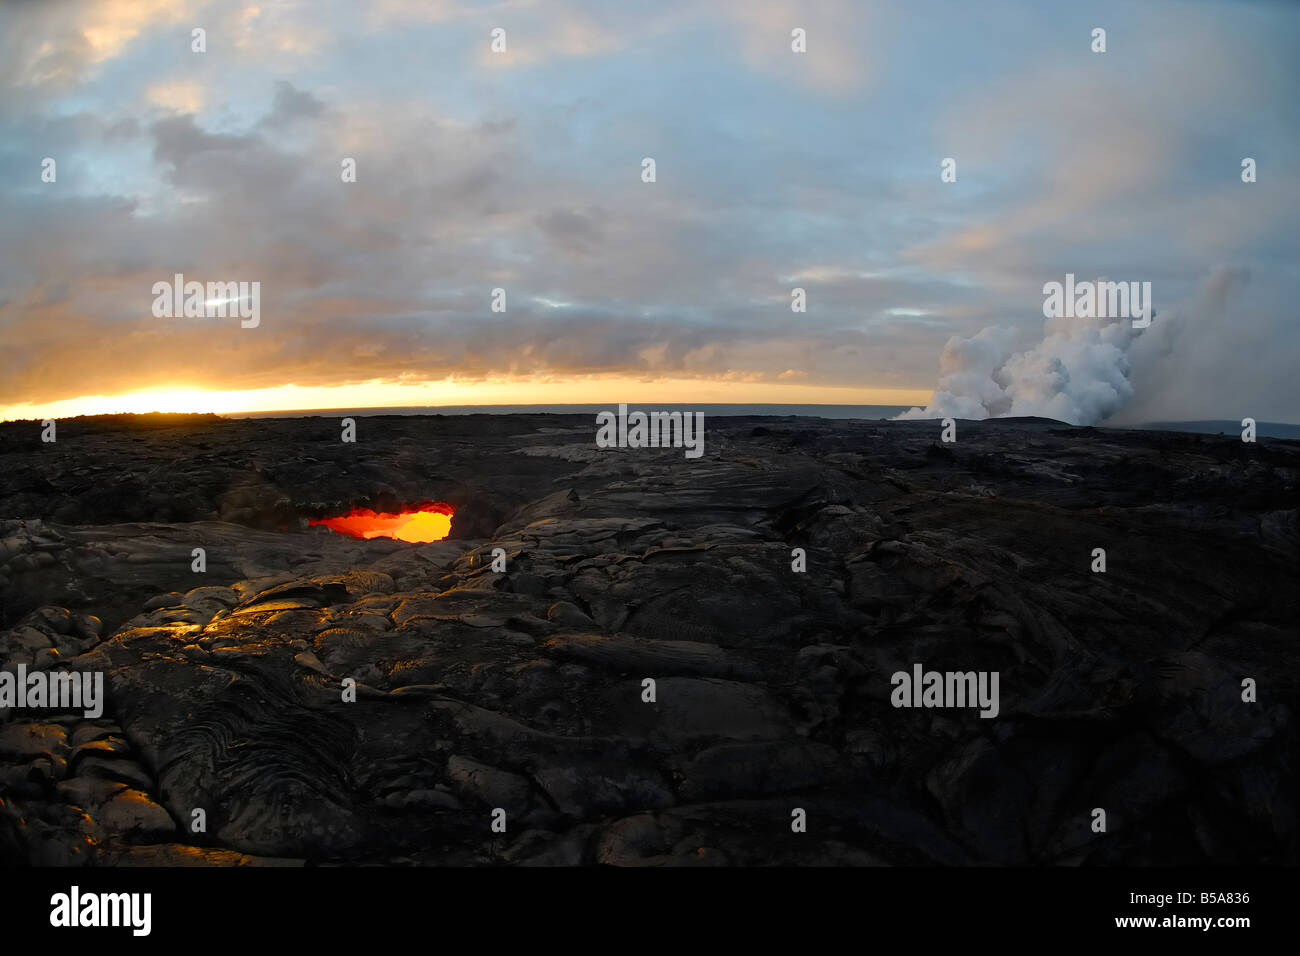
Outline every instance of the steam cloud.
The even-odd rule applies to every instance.
[[[1015,350],[1015,330],[1003,327],[986,327],[972,337],[953,337],[945,344],[940,363],[940,377],[929,406],[915,407],[896,417],[900,419],[960,418],[973,419],[1014,416],[1041,416],[1077,425],[1091,425],[1120,414],[1135,397],[1136,385],[1162,389],[1169,384],[1169,369],[1186,373],[1193,362],[1183,362],[1180,355],[1193,343],[1208,344],[1222,363],[1223,352],[1210,343],[1223,344],[1222,324],[1230,292],[1247,284],[1249,272],[1241,268],[1221,267],[1209,276],[1198,299],[1185,309],[1159,313],[1148,329],[1135,330],[1129,318],[1052,318],[1045,321],[1042,340],[1029,349]],[[1137,403],[1147,412],[1154,403],[1150,396]],[[1192,410],[1183,403],[1183,417]],[[1232,411],[1219,408],[1219,416]],[[1121,417],[1131,418],[1131,409]]]

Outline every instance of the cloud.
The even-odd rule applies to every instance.
[[[490,20],[491,29],[505,29],[505,51],[493,50],[489,31],[485,30],[477,59],[478,65],[493,68],[531,66],[559,58],[601,56],[616,52],[624,45],[620,33],[606,28],[588,13],[568,4],[550,3],[529,11],[523,16],[512,12],[509,17],[503,13]]]
[[[258,141],[247,135],[211,134],[201,129],[190,115],[157,121],[151,129],[155,141],[154,158],[173,167],[174,172],[179,173],[197,159],[214,152],[223,152],[242,155]]]
[[[945,339],[963,341],[940,374],[976,369],[978,384],[948,383],[950,395],[1045,407],[1073,401],[1056,416],[1093,414],[1106,400],[1072,390],[1086,378],[1102,383],[1103,330],[1035,343],[1043,282],[1069,272],[1153,281],[1161,320],[1212,262],[1248,264],[1253,280],[1224,307],[1236,323],[1273,315],[1273,345],[1249,373],[1226,375],[1254,405],[1289,391],[1274,365],[1297,335],[1282,322],[1300,240],[1292,226],[1300,188],[1284,175],[1296,131],[1269,92],[1293,82],[1297,67],[1274,50],[1285,31],[1242,13],[1224,21],[1223,50],[1190,44],[1200,63],[1183,64],[1172,53],[1202,21],[1152,16],[1141,56],[1064,60],[1032,21],[1014,55],[969,42],[958,5],[907,29],[889,9],[850,3],[485,4],[420,2],[335,3],[147,5],[92,45],[68,31],[99,16],[80,3],[0,9],[0,81],[30,80],[35,63],[48,75],[38,86],[0,88],[0,330],[7,349],[0,403],[168,385],[222,388],[351,382],[623,375],[849,388],[929,386]],[[262,281],[262,324],[256,331],[150,316],[151,285],[178,272],[202,281]],[[1156,333],[1128,347],[1135,408],[1150,393],[1194,397],[1160,360],[1139,360]],[[490,28],[501,25],[528,69],[487,61]],[[1243,141],[1259,155],[1261,182],[1247,187],[1235,178]],[[1184,344],[1171,353],[1212,379],[1211,358]],[[939,184],[937,160],[951,151],[959,157],[959,183]],[[1022,16],[997,4],[977,14],[1001,29]],[[209,55],[189,54],[189,25],[209,29]],[[40,182],[41,157],[58,157],[58,184]],[[640,182],[642,156],[659,158],[659,182]],[[808,54],[789,51],[792,27],[808,29]],[[948,82],[950,61],[965,55],[968,83]],[[809,312],[790,312],[790,288],[807,289]],[[508,290],[508,312],[490,312],[492,288]],[[340,180],[342,158],[357,160],[357,182]]]
[[[566,210],[558,209],[535,218],[538,228],[561,247],[570,252],[587,255],[597,251],[603,235],[599,220],[602,211],[598,207],[593,210],[592,217]]]
[[[877,40],[876,19],[868,6],[854,0],[731,0],[724,8],[731,27],[738,31],[744,61],[750,66],[822,92],[837,94],[862,94],[877,76],[884,50]],[[795,27],[805,30],[807,53],[795,53],[792,49],[792,31]]]
[[[0,9],[0,87],[51,88],[63,91],[80,82],[91,69],[123,54],[132,42],[150,29],[179,22],[188,17],[199,4],[185,0],[99,0],[94,3],[16,3]]]
[[[235,7],[220,5],[212,8],[218,38],[229,38],[231,48],[244,59],[255,60],[269,57],[280,63],[285,58],[309,59],[318,54],[333,42],[336,36],[328,20],[338,20],[337,9],[331,5],[300,0],[277,0],[273,3]]]
[[[260,125],[278,129],[298,119],[314,119],[322,115],[326,108],[325,103],[308,91],[297,89],[290,81],[278,80],[275,84],[275,92],[271,111],[262,120]]]
[[[170,111],[185,113],[196,113],[201,111],[205,101],[204,89],[194,80],[176,80],[170,82],[151,85],[147,91],[147,98],[150,103]]]
[[[1258,202],[1263,196],[1242,193],[1239,160],[1261,146],[1255,124],[1242,119],[1260,110],[1267,116],[1285,84],[1270,87],[1242,63],[1273,71],[1273,53],[1252,34],[1235,35],[1212,9],[1181,18],[1175,26],[1154,14],[1136,15],[1119,36],[1140,44],[1141,69],[1116,63],[1115,53],[1031,56],[1022,68],[956,94],[935,123],[936,154],[958,159],[958,184],[938,187],[970,203],[969,188],[981,190],[964,222],[909,247],[905,257],[932,269],[959,270],[988,282],[1031,287],[1067,271],[1092,274],[1111,272],[1128,262],[1145,260],[1161,270],[1178,267],[1189,280],[1209,265],[1202,259],[1187,269],[1188,257],[1222,256],[1232,241],[1246,241],[1282,224],[1277,215],[1297,199],[1293,185],[1280,179],[1271,188],[1285,190],[1287,202]],[[1218,129],[1225,143],[1206,143],[1207,129]]]

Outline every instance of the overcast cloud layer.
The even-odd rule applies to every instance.
[[[622,375],[929,390],[937,382],[946,342],[997,326],[1000,349],[1033,351],[1044,336],[1042,285],[1066,275],[1152,282],[1157,324],[1124,346],[1133,378],[1119,418],[1300,420],[1293,368],[1300,344],[1299,6],[1267,3],[1019,4],[814,2],[472,3],[448,0],[234,4],[185,0],[7,3],[0,21],[0,407],[174,384],[216,389],[520,376]],[[153,317],[151,285],[178,272],[194,279],[261,281],[261,324]],[[807,289],[808,313],[791,314],[790,289]],[[807,29],[807,54],[790,52],[791,28]],[[507,30],[508,54],[489,51],[492,28]],[[340,182],[341,158],[357,159],[357,183]],[[490,312],[492,287],[507,289],[508,312]],[[1108,53],[1088,49],[1095,26],[1107,28]],[[957,159],[957,183],[940,182],[942,158]],[[1258,161],[1258,183],[1241,183],[1244,156]],[[207,53],[190,52],[190,30],[207,30]],[[57,183],[40,181],[42,158],[57,159]],[[641,159],[656,159],[658,182],[641,182]]]

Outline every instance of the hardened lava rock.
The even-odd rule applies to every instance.
[[[960,423],[958,443],[941,445],[936,424],[733,418],[708,421],[704,457],[689,460],[679,449],[598,450],[587,417],[365,418],[363,443],[341,447],[329,421],[207,421],[131,433],[125,424],[61,423],[58,445],[42,448],[1,425],[0,536],[3,666],[105,674],[104,714],[9,709],[0,721],[0,857],[33,863],[254,865],[309,862],[491,865],[1296,864],[1298,547],[1295,442],[1072,428],[1040,421]],[[430,497],[457,507],[450,538],[430,545],[342,537],[296,519]],[[894,706],[891,675],[913,669],[999,674],[998,711]],[[206,571],[192,570],[192,549],[205,549]],[[1093,572],[1095,548],[1106,550],[1106,571]]]

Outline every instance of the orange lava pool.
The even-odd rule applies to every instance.
[[[398,512],[377,512],[367,508],[358,508],[345,515],[309,520],[309,525],[323,525],[334,531],[354,537],[368,539],[382,536],[413,543],[424,543],[442,540],[449,535],[454,508],[446,503],[440,502]]]

